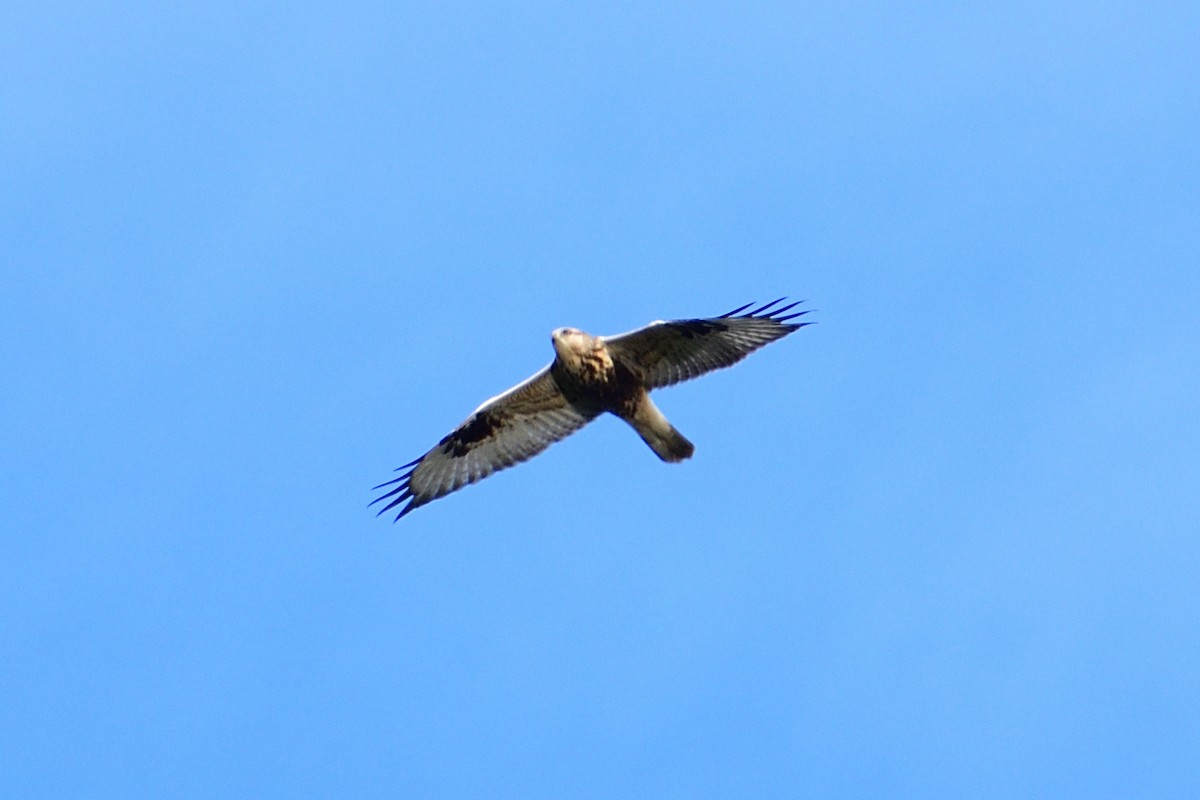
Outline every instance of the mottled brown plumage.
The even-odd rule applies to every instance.
[[[691,457],[695,447],[674,428],[651,401],[649,392],[735,363],[753,351],[808,324],[788,322],[808,312],[787,313],[799,303],[777,307],[782,298],[750,311],[750,304],[715,318],[657,322],[628,333],[609,337],[595,337],[573,328],[557,328],[551,336],[556,355],[552,363],[519,385],[487,401],[422,457],[397,469],[402,475],[375,488],[393,487],[371,504],[387,500],[380,514],[405,503],[395,520],[420,506],[531,457],[587,424],[601,413],[610,412],[627,422],[663,461],[676,462]]]

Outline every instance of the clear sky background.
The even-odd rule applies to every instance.
[[[1200,797],[1200,7],[1195,2],[796,4],[25,3],[0,14],[0,253],[0,501],[0,795],[7,797],[976,797]],[[431,446],[479,404],[550,361],[549,331],[564,324],[612,334],[658,319],[709,315],[783,295],[806,299],[818,322],[735,367],[656,394],[658,404],[698,449],[689,463],[665,466],[622,423],[607,417],[536,459],[391,523],[366,509],[372,486]]]

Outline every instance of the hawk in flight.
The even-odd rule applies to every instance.
[[[574,328],[558,328],[550,334],[556,356],[552,363],[523,382],[486,402],[423,456],[397,469],[404,474],[375,488],[393,487],[370,505],[387,500],[379,515],[405,503],[395,521],[414,509],[536,455],[607,411],[627,422],[664,462],[678,462],[691,457],[695,448],[661,413],[648,396],[651,390],[691,379],[715,369],[731,366],[755,350],[811,323],[790,322],[808,311],[789,313],[799,302],[781,306],[782,298],[750,311],[751,303],[714,318],[655,322],[626,334],[596,337]]]

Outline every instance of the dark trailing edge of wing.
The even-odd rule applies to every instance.
[[[393,498],[389,503],[377,512],[377,517],[390,510],[407,500],[408,504],[401,510],[394,521],[398,520],[415,508],[418,504],[411,489],[411,476],[426,456],[424,456],[397,468],[396,471],[407,470],[403,475],[373,487],[373,491],[394,484],[399,484],[389,491],[371,502],[368,507],[372,506],[388,498]]]
[[[787,314],[786,313],[805,301],[796,301],[782,307],[772,308],[788,298],[782,297],[744,314],[747,309],[752,307],[755,303],[749,303],[719,316],[718,319],[737,318],[747,318],[768,319],[780,323],[784,323],[801,316],[810,313],[813,309]],[[795,323],[784,326],[792,329],[796,329],[813,323],[807,322]]]

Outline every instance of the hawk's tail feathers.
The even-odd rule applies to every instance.
[[[642,438],[664,462],[679,462],[690,458],[694,452],[694,445],[677,430],[673,426],[669,426],[669,430],[665,434],[655,431],[648,435],[642,432]]]
[[[673,427],[647,396],[643,396],[637,406],[631,419],[627,420],[651,449],[664,461],[673,463],[682,461],[692,456],[695,448],[693,444]]]

